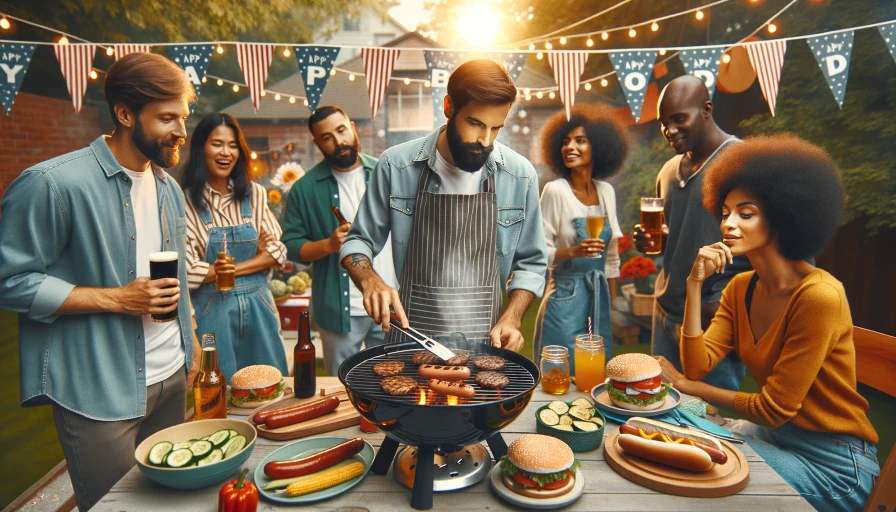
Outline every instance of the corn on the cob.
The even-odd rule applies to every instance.
[[[365,469],[364,464],[356,461],[344,466],[337,467],[324,470],[306,480],[290,484],[286,489],[287,495],[291,497],[299,496],[326,489],[345,482],[357,477],[363,474]]]

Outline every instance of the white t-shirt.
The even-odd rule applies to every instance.
[[[123,169],[131,179],[132,184],[130,193],[136,228],[136,277],[150,276],[149,258],[151,253],[162,251],[162,234],[155,178],[152,171],[136,172],[127,169]],[[145,373],[147,386],[160,382],[172,376],[184,363],[184,351],[182,345],[179,321],[161,322],[153,322],[150,315],[142,315],[142,321],[144,330],[145,358]]]
[[[439,192],[445,194],[468,195],[476,194],[481,192],[482,169],[471,173],[465,171],[447,162],[437,150],[434,171],[441,177],[441,184]]]
[[[367,187],[363,165],[344,172],[333,170],[332,174],[337,182],[339,193],[339,209],[348,222],[353,222],[359,206]],[[398,281],[395,273],[392,252],[391,235],[389,235],[380,253],[374,257],[373,268],[386,284],[392,288],[399,289]],[[363,295],[350,279],[349,282],[350,316],[368,316],[363,304]]]

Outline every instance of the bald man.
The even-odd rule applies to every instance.
[[[686,294],[686,280],[700,248],[722,240],[719,222],[703,206],[703,169],[718,153],[739,140],[721,129],[713,120],[713,105],[703,80],[691,75],[685,75],[670,82],[662,91],[658,104],[658,119],[664,136],[676,154],[661,168],[656,181],[656,196],[665,199],[665,216],[668,232],[663,248],[663,266],[656,281],[655,294],[656,298],[652,326],[652,353],[666,357],[681,372],[679,345]],[[702,292],[703,329],[707,327],[718,308],[722,290],[734,275],[751,267],[745,257],[737,257],[732,264],[726,266],[724,274],[715,275],[704,281]],[[704,378],[703,382],[726,389],[737,390],[745,373],[745,368],[733,351]],[[643,253],[655,243],[637,225],[633,234],[637,249]]]

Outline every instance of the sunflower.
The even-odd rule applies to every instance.
[[[281,201],[282,197],[280,192],[276,190],[271,190],[268,192],[268,196],[269,200],[275,203],[279,203]]]

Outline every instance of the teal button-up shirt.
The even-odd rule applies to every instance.
[[[102,135],[86,148],[41,163],[24,171],[7,189],[0,204],[0,307],[19,313],[21,396],[23,406],[41,405],[53,402],[88,418],[109,421],[142,417],[146,412],[145,350],[142,317],[115,313],[55,315],[74,287],[121,287],[136,279],[136,229],[130,195],[131,181],[116,160]],[[178,276],[182,288],[177,310],[187,369],[191,366],[193,353],[191,314],[184,255],[185,217],[183,192],[173,178],[160,169],[154,168],[164,251],[178,251]]]
[[[370,178],[367,190],[350,231],[341,249],[339,261],[352,254],[363,254],[373,261],[373,255],[380,253],[391,231],[394,264],[397,277],[401,279],[413,222],[419,180],[425,165],[435,168],[437,137],[445,127],[443,126],[425,138],[412,141],[387,149],[381,156]],[[497,206],[497,231],[496,254],[502,288],[508,293],[516,289],[527,290],[540,297],[544,290],[547,259],[540,207],[537,172],[529,161],[503,144],[495,142],[482,174],[483,181],[494,173],[496,180]],[[428,192],[438,193],[441,181],[436,174],[430,181]]]
[[[300,249],[306,243],[329,238],[339,224],[331,208],[340,206],[338,185],[329,162],[323,159],[305,174],[290,190],[287,200],[281,240],[287,247],[287,256],[289,260],[312,264],[312,292],[311,303],[315,321],[321,328],[331,332],[346,333],[351,331],[349,280],[347,273],[339,267],[337,254],[330,254],[316,262],[304,262],[299,256]],[[365,171],[365,179],[369,179],[370,173],[377,164],[377,159],[361,153],[360,158]]]

